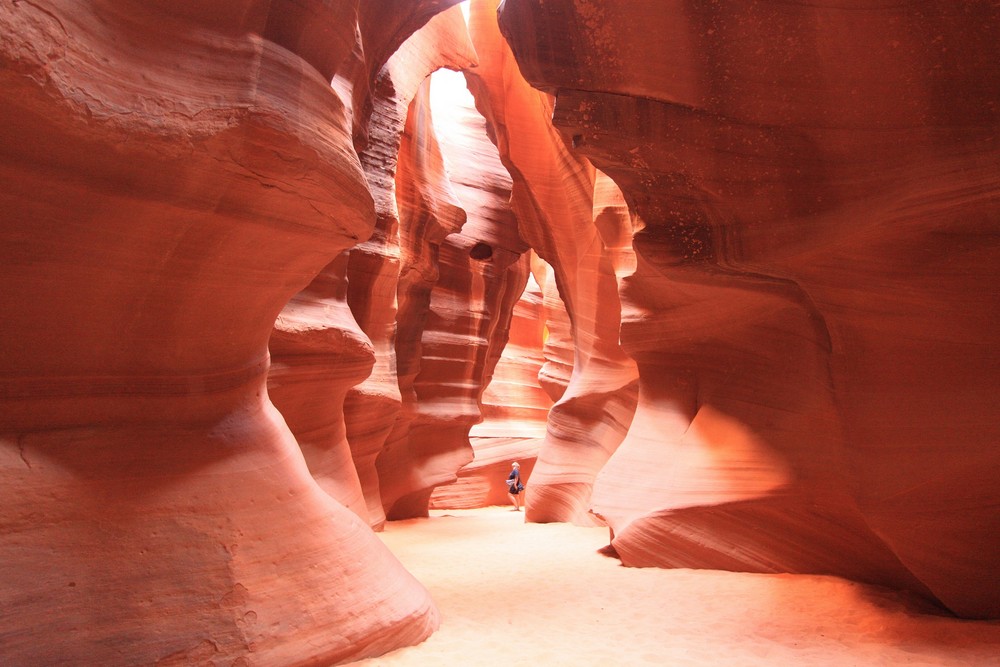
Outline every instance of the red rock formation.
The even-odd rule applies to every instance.
[[[525,279],[528,265],[518,259],[525,249],[509,209],[509,179],[489,143],[482,119],[451,148],[456,178],[445,173],[437,136],[454,128],[432,130],[427,102],[416,88],[429,71],[439,66],[468,67],[476,62],[460,10],[456,7],[435,17],[404,44],[367,88],[345,77],[334,86],[354,100],[355,114],[366,105],[357,101],[362,90],[375,110],[358,140],[365,142],[361,157],[376,200],[377,223],[374,237],[353,250],[348,265],[348,299],[361,327],[372,336],[376,360],[374,373],[354,390],[346,387],[362,377],[365,351],[359,347],[357,370],[351,373],[343,343],[360,340],[342,308],[336,318],[331,316],[341,289],[332,266],[290,304],[275,328],[283,349],[275,350],[274,397],[297,436],[322,486],[377,527],[384,521],[383,504],[397,517],[425,514],[432,486],[450,480],[469,457],[468,428],[481,419],[478,399],[502,350],[513,301]],[[306,303],[316,303],[309,326],[299,324]],[[316,332],[328,328],[329,349],[319,351]],[[466,220],[465,208],[474,212],[474,220],[460,236],[450,237]],[[412,98],[407,140],[402,142],[404,110]],[[468,256],[480,248],[488,248],[489,262]],[[494,154],[488,170],[481,158],[484,146]],[[282,320],[295,321],[300,332],[283,331]],[[350,72],[356,80],[365,68],[352,60]],[[465,343],[441,346],[445,335]],[[304,330],[311,340],[293,342]],[[365,497],[365,508],[359,501],[359,481]],[[354,466],[345,455],[349,441]],[[343,419],[339,408],[347,390]],[[461,321],[470,310],[476,314],[468,321]],[[461,128],[465,119],[452,119]]]
[[[527,272],[531,258],[518,234],[518,226],[510,206],[511,178],[502,164],[496,147],[490,142],[485,119],[474,109],[474,100],[462,75],[440,72],[434,78],[435,123],[456,195],[470,216],[460,235],[472,243],[470,253],[491,254],[489,258],[447,265],[450,273],[465,283],[460,274],[476,266],[491,270],[482,274],[483,285],[470,284],[471,293],[464,290],[454,295],[458,303],[483,310],[483,337],[488,340],[483,376],[478,378],[476,408],[480,420],[467,434],[474,458],[458,472],[456,482],[434,489],[430,502],[431,508],[468,508],[507,503],[507,486],[504,482],[513,460],[521,461],[524,476],[529,474],[545,431],[547,413],[552,404],[538,382],[546,320],[540,288]],[[502,295],[491,296],[487,293],[502,288]],[[545,268],[536,256],[536,270]]]
[[[996,406],[997,280],[1000,266],[1000,10],[993,1],[699,3],[506,0],[501,12],[521,70],[497,31],[495,0],[474,0],[472,27],[481,67],[468,73],[482,118],[453,125],[475,132],[440,141],[419,84],[438,66],[469,69],[477,61],[454,0],[0,0],[0,630],[2,659],[13,664],[331,664],[419,642],[439,623],[428,593],[402,568],[371,533],[385,518],[425,514],[432,491],[471,458],[470,433],[491,377],[522,381],[530,364],[499,366],[509,328],[517,348],[536,351],[540,327],[515,307],[529,273],[528,242],[551,266],[551,279],[537,270],[549,334],[540,384],[557,402],[529,488],[529,518],[586,521],[589,507],[605,518],[625,564],[830,573],[907,588],[970,617],[1000,617]],[[494,386],[481,436],[534,433],[542,400],[534,386],[524,406],[509,406],[511,385]],[[490,442],[474,475],[502,474],[518,442]]]
[[[406,41],[378,74],[372,89],[373,113],[365,131],[367,143],[360,156],[375,201],[376,223],[372,238],[350,250],[348,300],[357,322],[373,343],[375,355],[374,369],[366,380],[348,393],[345,405],[345,422],[354,462],[362,484],[371,524],[380,528],[385,518],[375,461],[382,449],[400,411],[401,399],[396,373],[395,342],[398,280],[400,271],[399,218],[396,202],[396,163],[409,105],[419,86],[431,72],[441,67],[462,68],[474,63],[475,57],[460,9],[456,7],[438,15]]]
[[[387,343],[393,328],[374,326],[378,320],[393,322],[395,295],[393,288],[399,263],[385,253],[399,248],[384,233],[396,225],[393,174],[408,101],[430,70],[444,65],[462,67],[474,63],[474,53],[458,6],[435,16],[406,41],[387,61],[388,49],[401,46],[396,42],[406,27],[427,21],[430,10],[439,11],[441,3],[426,3],[407,12],[392,9],[393,2],[366,3],[359,16],[359,45],[333,86],[354,105],[355,143],[365,145],[360,159],[376,201],[376,230],[372,238],[353,251],[355,305],[378,340],[379,367],[373,375],[374,348],[354,319],[347,304],[347,255],[332,262],[308,287],[291,300],[277,320],[271,345],[272,365],[269,380],[271,396],[297,438],[313,474],[327,492],[378,528],[384,520],[374,462],[391,425],[398,401],[393,348]],[[354,445],[348,443],[344,403],[347,392],[353,394],[348,415]]]
[[[420,81],[430,73],[420,56],[435,58],[443,54],[459,55],[462,59],[468,57],[466,32],[453,30],[454,26],[464,23],[459,9],[448,9],[459,4],[460,0],[375,0],[358,4],[358,23],[363,43],[364,52],[370,78],[374,83],[386,73],[383,69],[390,59],[398,55],[403,43],[412,42],[403,52],[409,54],[410,73],[402,73],[399,59],[391,71],[407,79]],[[411,36],[421,31],[424,35],[411,42]],[[429,22],[432,27],[423,30]],[[431,41],[434,36],[441,41]],[[378,99],[377,91],[373,98]]]
[[[636,374],[634,363],[624,355],[618,343],[619,311],[615,274],[600,227],[594,224],[595,171],[587,160],[573,155],[551,124],[552,98],[531,88],[521,76],[497,25],[495,0],[474,0],[471,7],[470,32],[480,58],[480,67],[469,72],[470,88],[490,126],[505,165],[513,176],[512,202],[522,234],[539,256],[552,266],[558,290],[569,314],[574,353],[571,378],[550,413],[547,436],[532,477],[526,517],[539,521],[565,520],[588,521],[587,510],[593,479],[624,436],[635,404]]]
[[[543,263],[538,272],[540,288],[543,296],[543,305],[546,315],[546,333],[543,348],[544,363],[539,372],[539,382],[543,389],[553,401],[558,401],[563,395],[569,385],[573,370],[575,353],[572,334],[572,326],[565,305],[560,297],[552,267],[540,259]]]
[[[430,82],[425,80],[411,103],[399,156],[397,176],[397,201],[400,217],[400,269],[397,322],[395,343],[397,380],[402,398],[402,409],[376,462],[383,505],[389,518],[426,515],[426,500],[434,484],[444,482],[446,478],[428,479],[422,469],[423,455],[409,445],[410,426],[416,417],[418,398],[413,384],[421,370],[422,340],[430,305],[431,293],[439,277],[438,257],[441,245],[447,236],[460,230],[466,219],[466,213],[460,206],[447,177],[434,129],[429,97]],[[459,452],[454,459],[446,445],[444,453],[448,460],[438,474],[450,475],[466,462],[466,452]],[[463,419],[461,411],[451,413],[458,419]],[[402,499],[401,507],[393,514],[394,507]]]
[[[431,114],[427,87],[413,100],[397,176],[404,256],[400,284],[399,332],[396,343],[398,373],[404,411],[378,460],[383,498],[389,518],[426,515],[433,487],[454,480],[459,469],[474,458],[468,438],[470,426],[481,421],[480,398],[506,343],[512,309],[524,288],[528,271],[528,257],[509,208],[509,180],[488,140],[483,120],[474,111],[457,108],[450,118],[440,119]]]
[[[366,378],[371,371],[375,356],[370,341],[357,327],[346,301],[347,282],[345,276],[348,258],[345,253],[332,262],[303,290],[290,300],[277,318],[269,345],[271,364],[268,375],[268,393],[296,438],[311,472],[323,490],[368,522],[368,510],[346,436],[343,405],[348,389]]]
[[[355,515],[328,497],[313,480],[285,423],[266,397],[267,342],[280,309],[332,259],[372,231],[372,199],[354,151],[347,112],[328,82],[355,42],[354,2],[189,3],[105,1],[58,2],[0,3],[0,170],[0,276],[0,378],[0,575],[4,660],[12,664],[127,663],[327,664],[381,652],[425,638],[438,622],[429,598]]]
[[[581,152],[617,181],[645,228],[634,237],[639,267],[623,286],[626,314],[622,342],[640,367],[640,404],[631,431],[598,480],[593,504],[614,529],[614,545],[627,564],[726,568],[756,571],[826,572],[916,589],[966,617],[1000,616],[1000,585],[992,574],[1000,557],[997,483],[999,419],[991,402],[997,380],[996,290],[982,288],[997,280],[1000,149],[995,141],[1000,120],[1000,11],[993,2],[928,1],[901,6],[872,3],[771,3],[591,2],[506,0],[501,22],[528,80],[556,94],[554,121]]]

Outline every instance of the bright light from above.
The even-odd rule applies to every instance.
[[[474,98],[467,88],[466,80],[463,73],[445,69],[440,69],[431,74],[430,102],[434,120],[434,124],[439,136],[450,128],[454,128],[464,110],[474,108]]]
[[[430,100],[435,126],[439,134],[442,129],[452,126],[456,118],[458,110],[474,108],[474,100],[467,88],[463,73],[445,69],[441,69],[431,73],[431,83]],[[459,4],[467,25],[469,21],[469,1],[467,0]]]

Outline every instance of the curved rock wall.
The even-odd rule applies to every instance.
[[[479,350],[452,348],[448,358],[473,360],[473,369],[482,368],[468,397],[475,400],[476,422],[463,435],[472,447],[473,460],[459,470],[456,482],[435,488],[430,507],[477,507],[507,503],[505,478],[514,459],[522,462],[522,470],[529,471],[544,433],[547,413],[551,404],[538,382],[545,319],[540,292],[529,272],[531,260],[510,205],[511,178],[502,164],[496,146],[490,141],[485,120],[478,112],[463,75],[440,71],[434,75],[435,123],[450,177],[460,201],[469,217],[460,235],[448,239],[465,253],[454,255],[460,261],[443,264],[441,281],[464,286],[451,296],[456,316],[465,307],[479,315],[479,323],[470,329],[478,335],[465,343],[479,345]]]
[[[355,323],[346,300],[348,255],[344,253],[325,267],[314,280],[287,303],[277,318],[269,344],[271,363],[268,374],[268,395],[282,415],[297,441],[313,476],[324,491],[368,522],[368,511],[347,438],[344,416],[344,400],[349,388],[364,380],[370,374],[374,361],[372,344]]]
[[[523,238],[553,269],[556,287],[568,313],[574,353],[572,368],[566,389],[559,392],[560,379],[569,364],[544,369],[551,397],[559,396],[550,413],[546,438],[531,477],[531,492],[527,498],[527,518],[538,521],[590,521],[587,512],[593,480],[625,434],[635,403],[636,367],[619,346],[619,306],[614,268],[599,227],[594,224],[595,170],[587,160],[573,154],[551,124],[552,98],[527,85],[498,29],[495,0],[474,0],[471,5],[470,33],[480,59],[480,67],[466,73],[478,106],[489,124],[504,163],[513,178],[512,203]]]
[[[459,106],[447,119],[431,112],[430,91],[449,82],[439,77],[436,83],[425,84],[412,104],[397,177],[404,258],[400,282],[400,305],[396,346],[399,383],[403,398],[403,412],[377,461],[385,506],[390,519],[426,515],[434,487],[455,480],[457,471],[474,457],[468,437],[470,427],[482,420],[480,398],[506,343],[513,306],[523,290],[528,271],[528,259],[508,205],[509,179],[498,161],[478,115]]]
[[[428,594],[371,534],[386,518],[425,515],[434,489],[462,477],[435,497],[444,503],[504,501],[490,485],[515,456],[526,464],[530,520],[606,521],[625,564],[824,573],[911,589],[967,617],[1000,617],[997,451],[996,365],[1000,221],[1000,11],[993,2],[839,3],[505,0],[498,29],[496,0],[472,0],[470,38],[454,0],[0,1],[0,503],[0,613],[4,659],[14,664],[121,663],[334,664],[422,641],[439,623]],[[430,113],[426,76],[439,67],[464,69],[481,117],[464,110],[446,122]],[[539,447],[545,391],[554,402]]]
[[[431,17],[444,3],[419,3],[403,13],[395,2],[374,2],[360,6],[355,47],[338,72],[332,84],[344,100],[351,100],[355,146],[361,146],[361,163],[375,201],[376,223],[372,237],[359,245],[327,266],[313,282],[288,303],[277,321],[270,348],[273,361],[269,377],[271,397],[285,417],[321,487],[378,529],[385,520],[374,463],[398,409],[399,393],[395,375],[395,355],[391,342],[395,327],[395,286],[399,268],[394,174],[407,105],[422,80],[438,66],[464,67],[476,62],[460,9],[456,6]],[[362,320],[361,331],[348,306],[349,284],[355,308]],[[397,40],[420,25],[419,29],[400,45]],[[371,331],[374,342],[366,337],[365,330]]]
[[[424,639],[438,624],[430,599],[357,517],[321,490],[309,473],[292,434],[267,397],[268,342],[278,312],[340,253],[371,233],[375,212],[353,145],[349,114],[329,82],[354,49],[357,6],[352,2],[145,3],[96,1],[0,3],[0,167],[4,176],[0,197],[0,307],[4,314],[0,334],[0,585],[5,659],[13,664],[126,663],[258,662],[264,664],[327,664],[382,652]],[[361,367],[370,361],[360,338],[348,346]],[[314,310],[325,296],[298,302],[304,312]]]
[[[398,417],[402,400],[398,383],[395,345],[398,285],[400,273],[400,240],[399,213],[396,202],[396,166],[409,106],[419,87],[431,72],[441,67],[462,68],[475,62],[475,52],[471,45],[460,8],[455,7],[437,15],[405,42],[376,76],[371,95],[373,111],[366,130],[366,144],[359,156],[375,201],[376,225],[371,238],[351,249],[348,267],[348,301],[359,326],[373,343],[375,358],[373,371],[363,382],[348,392],[345,404],[345,422],[354,463],[362,485],[371,525],[380,527],[385,519],[376,461]]]
[[[469,436],[475,459],[460,470],[455,483],[437,488],[431,498],[431,508],[472,508],[508,504],[506,478],[514,461],[520,462],[523,479],[529,478],[545,435],[548,411],[552,403],[537,379],[544,360],[542,350],[547,319],[540,288],[530,273],[525,290],[513,308],[509,339],[481,400],[482,421],[471,428]]]
[[[376,461],[383,505],[389,518],[426,515],[426,501],[434,484],[445,480],[429,478],[423,468],[426,461],[419,449],[410,445],[410,429],[420,410],[414,383],[421,370],[422,348],[432,293],[439,279],[439,253],[445,238],[461,229],[467,218],[448,180],[434,127],[429,95],[431,82],[428,78],[421,85],[411,103],[401,144],[397,175],[397,202],[400,218],[400,271],[397,291],[398,307],[395,341],[396,375],[402,401],[401,410]],[[467,453],[460,452],[444,466],[453,472],[467,461]],[[470,419],[472,414],[463,416],[460,404],[453,414],[460,421]]]
[[[501,23],[528,81],[556,94],[554,121],[575,147],[618,182],[643,228],[636,235],[637,270],[623,282],[623,345],[640,367],[640,404],[629,435],[598,479],[593,506],[612,525],[615,546],[627,564],[832,573],[909,588],[935,598],[959,615],[1000,616],[1000,590],[990,573],[1000,556],[996,506],[1000,491],[990,475],[1000,461],[997,412],[990,402],[998,371],[990,352],[997,344],[995,282],[1000,271],[998,166],[1000,12],[994,3],[929,1],[905,6],[812,3],[780,4],[641,2],[506,1]]]

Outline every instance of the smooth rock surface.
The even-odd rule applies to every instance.
[[[334,665],[422,642],[441,621],[430,596],[373,534],[391,518],[426,516],[430,508],[506,503],[502,480],[516,458],[528,480],[527,519],[610,526],[609,556],[673,571],[587,569],[586,591],[551,586],[544,573],[584,567],[580,526],[524,526],[518,513],[496,510],[524,530],[510,555],[485,523],[469,531],[514,569],[489,596],[470,586],[453,622],[520,612],[496,601],[521,567],[528,599],[558,600],[572,590],[577,605],[530,605],[519,616],[534,661],[567,660],[532,621],[564,614],[591,655],[621,656],[588,622],[609,620],[630,630],[654,617],[634,604],[625,618],[596,612],[636,581],[673,581],[727,601],[737,582],[754,642],[723,647],[736,661],[915,660],[990,664],[993,636],[941,622],[854,605],[859,592],[895,609],[913,594],[965,618],[1000,618],[997,363],[1000,261],[1000,8],[992,1],[694,3],[677,0],[471,0],[469,29],[456,0],[0,0],[0,664]],[[462,71],[475,100],[436,108],[429,74],[441,67]],[[677,603],[666,649],[681,657],[716,614],[693,615]],[[825,617],[852,616],[813,627],[807,656],[795,644],[820,594]],[[548,527],[570,540],[542,556],[526,547]],[[456,542],[432,563],[482,569]],[[900,590],[891,594],[818,574],[830,574]],[[656,641],[634,661],[663,662]],[[713,625],[709,636],[732,641],[731,627]]]
[[[477,667],[494,666],[516,636],[520,663],[538,665],[620,665],[698,667],[709,665],[830,667],[836,665],[947,667],[996,666],[1000,655],[1000,623],[993,621],[970,622],[937,614],[931,606],[903,593],[828,576],[738,573],[712,570],[625,568],[606,554],[608,529],[557,523],[523,523],[523,514],[495,507],[472,510],[433,511],[430,518],[391,523],[380,536],[403,563],[427,585],[447,621],[427,642],[355,664],[388,667],[462,664]],[[504,600],[516,596],[516,605]]]
[[[286,304],[276,321],[269,343],[271,363],[268,373],[268,394],[295,436],[313,476],[323,490],[368,522],[368,510],[347,438],[344,420],[344,400],[348,390],[370,374],[374,361],[374,351],[370,342],[354,321],[346,300],[348,255],[344,253],[324,268],[316,278]]]
[[[454,7],[437,15],[405,41],[377,74],[371,89],[372,112],[365,133],[365,145],[359,156],[375,203],[376,220],[374,232],[369,239],[351,249],[348,267],[348,303],[359,326],[372,342],[375,358],[372,373],[348,392],[345,402],[345,425],[354,463],[366,501],[370,524],[379,529],[385,518],[378,473],[375,463],[400,413],[402,402],[397,375],[395,339],[396,335],[397,295],[400,273],[400,242],[399,213],[396,201],[396,166],[409,106],[419,87],[432,72],[440,68],[460,69],[475,63],[476,59],[460,8]]]
[[[353,144],[349,114],[329,79],[355,46],[355,3],[4,2],[0,6],[0,171],[0,272],[5,287],[0,292],[0,502],[0,655],[11,664],[331,664],[423,640],[439,621],[426,590],[384,549],[367,525],[316,485],[286,424],[267,398],[268,341],[279,310],[341,252],[372,232],[374,208]]]
[[[473,387],[479,418],[463,436],[472,448],[473,460],[457,471],[457,480],[433,490],[428,507],[479,507],[506,502],[506,479],[512,461],[518,460],[527,474],[537,453],[551,403],[538,383],[545,318],[537,285],[529,273],[531,260],[510,205],[511,178],[502,164],[496,146],[490,141],[487,127],[461,74],[441,71],[434,74],[431,93],[435,124],[450,177],[460,201],[470,215],[460,234],[447,240],[474,261],[470,262],[460,254],[442,270],[442,280],[464,285],[452,298],[457,316],[464,302],[472,312],[480,311],[479,338],[488,345],[483,350],[482,375]],[[474,338],[466,340],[466,351],[453,347],[450,357],[468,358],[474,354],[472,345],[483,345]]]
[[[403,155],[412,150],[416,158],[412,172],[400,168],[399,178],[410,176],[420,187],[400,190],[399,202],[404,246],[397,356],[404,411],[377,462],[382,478],[383,501],[390,519],[426,515],[434,487],[455,480],[457,471],[475,458],[469,439],[469,428],[482,420],[481,398],[507,341],[513,307],[523,291],[529,270],[529,258],[509,206],[510,180],[487,136],[484,119],[474,110],[461,77],[442,72],[432,77],[426,101],[421,91],[411,108],[412,133],[404,137]],[[453,201],[461,215],[460,228],[447,222]],[[434,90],[449,92],[451,105],[435,104]],[[440,164],[430,159],[436,148],[440,150]]]
[[[643,228],[635,237],[637,271],[624,280],[622,344],[640,368],[640,404],[629,435],[599,477],[593,505],[615,531],[615,547],[628,564],[833,573],[920,591],[964,617],[1000,616],[1000,584],[990,573],[1000,558],[997,467],[996,359],[1000,221],[1000,75],[1000,10],[992,2],[848,3],[745,4],[726,1],[694,8],[683,2],[505,2],[501,23],[527,79],[557,96],[553,120],[575,147],[618,183]]]
[[[532,476],[532,491],[528,498],[527,517],[539,521],[590,521],[587,510],[594,478],[623,438],[635,406],[636,367],[619,346],[620,316],[615,271],[606,240],[594,219],[596,171],[588,161],[572,153],[551,123],[553,99],[527,85],[498,29],[495,0],[474,0],[471,4],[470,31],[481,65],[467,74],[471,87],[513,181],[512,204],[522,236],[553,269],[555,285],[568,313],[569,333],[573,346],[571,372],[564,355],[555,370],[543,368],[551,396],[559,398],[550,412],[546,437]],[[607,219],[603,227],[617,240],[630,238],[631,220],[627,217]],[[564,390],[557,388],[568,370],[570,374]],[[616,223],[624,225],[628,231],[612,229]]]
[[[508,485],[505,481],[510,473],[512,462],[519,461],[522,480],[529,479],[546,432],[548,411],[552,403],[539,382],[538,376],[544,360],[542,354],[547,317],[540,288],[533,274],[529,274],[526,288],[513,308],[509,337],[492,377],[481,398],[482,421],[470,429],[469,437],[474,459],[460,470],[454,483],[436,488],[431,498],[430,508],[473,508],[508,504]],[[542,263],[535,258],[536,269],[544,269]]]

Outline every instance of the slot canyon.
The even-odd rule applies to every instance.
[[[953,623],[981,624],[1000,648],[1000,245],[1000,4],[994,0],[466,0],[0,0],[0,665],[333,665],[375,657],[426,641],[443,623],[432,594],[385,545],[387,526],[447,511],[509,506],[504,478],[517,460],[527,484],[522,528],[553,524],[602,529],[605,556],[627,567],[775,575],[823,575],[906,594]]]

